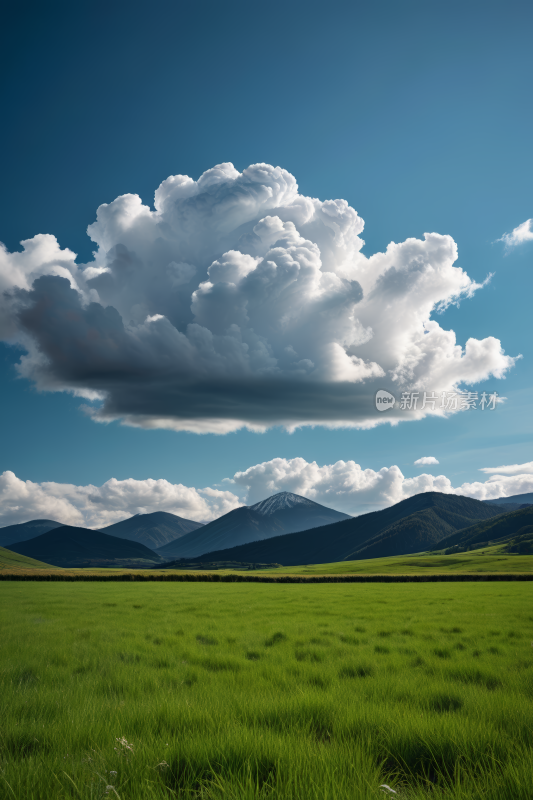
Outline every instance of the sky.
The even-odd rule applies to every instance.
[[[201,521],[282,490],[294,491],[354,515],[426,490],[455,491],[482,499],[533,491],[531,302],[533,249],[531,4],[526,2],[270,2],[156,2],[12,4],[0,34],[3,108],[0,253],[0,526],[42,517],[93,527],[159,508]],[[498,393],[496,408],[431,413],[420,408],[424,391]],[[379,413],[373,400],[378,389],[395,394],[395,407]],[[417,410],[400,408],[401,392],[419,394]]]

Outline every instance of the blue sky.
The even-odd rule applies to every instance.
[[[95,247],[85,232],[99,205],[133,192],[152,208],[154,191],[169,175],[184,174],[197,180],[204,171],[222,162],[232,162],[239,172],[257,161],[279,166],[296,176],[301,194],[323,200],[344,198],[365,221],[363,254],[370,256],[397,242],[429,232],[452,235],[459,249],[458,265],[477,283],[494,273],[490,284],[434,318],[464,346],[468,338],[499,338],[507,356],[523,355],[503,381],[490,378],[474,387],[498,392],[509,399],[493,413],[467,413],[363,430],[300,429],[291,434],[278,427],[261,434],[243,430],[223,436],[96,424],[78,409],[84,400],[64,393],[37,392],[29,380],[15,378],[20,351],[5,343],[0,350],[2,429],[0,471],[10,470],[23,480],[99,485],[110,479],[160,479],[197,487],[216,486],[236,472],[275,458],[300,458],[323,465],[349,459],[372,471],[397,464],[407,478],[421,473],[412,463],[421,456],[434,455],[441,465],[424,471],[448,476],[454,486],[484,479],[479,468],[530,462],[533,427],[531,415],[532,368],[531,304],[533,241],[508,249],[497,239],[533,216],[532,145],[532,5],[526,2],[288,2],[92,3],[11,6],[3,33],[1,78],[4,111],[0,239],[10,251],[20,250],[19,242],[40,233],[52,234],[86,263]]]

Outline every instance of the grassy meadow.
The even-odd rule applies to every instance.
[[[490,573],[525,574],[533,571],[533,555],[510,555],[501,553],[501,547],[486,547],[483,551],[453,555],[433,555],[417,554],[411,555],[337,562],[326,564],[317,564],[295,567],[281,567],[274,570],[262,570],[268,574],[321,575],[384,574],[413,575],[453,573]]]
[[[529,583],[391,584],[267,584],[153,583],[149,584],[0,582],[0,797],[21,800],[117,797],[130,800],[153,798],[353,800],[384,797],[383,783],[393,788],[399,798],[479,798],[485,800],[529,800],[533,792],[533,586]]]
[[[500,546],[491,546],[481,550],[453,555],[433,554],[420,554],[328,563],[254,570],[248,572],[252,576],[261,573],[268,575],[297,575],[301,576],[338,575],[414,575],[456,573],[478,574],[483,573],[527,574],[533,572],[533,555],[506,554]],[[64,569],[47,565],[0,547],[0,575],[15,574],[39,575],[52,571],[57,574],[101,574],[108,575],[132,572],[126,568],[118,568]],[[193,571],[190,567],[183,570],[169,569],[147,570],[135,570],[134,574],[146,573],[153,575],[161,575]],[[218,569],[218,574],[230,574],[236,572],[241,575],[248,570]]]

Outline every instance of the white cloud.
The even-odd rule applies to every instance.
[[[492,377],[502,379],[514,363],[494,336],[458,344],[453,331],[443,329],[431,315],[481,288],[457,265],[457,248],[452,238],[434,233],[388,245],[386,252],[367,257],[361,253],[363,221],[345,200],[320,200],[300,195],[295,178],[282,168],[257,163],[240,173],[230,164],[220,164],[195,181],[186,176],[171,176],[156,191],[154,212],[136,195],[124,195],[99,207],[96,221],[87,229],[97,248],[92,262],[78,266],[74,252],[62,250],[53,235],[39,235],[22,243],[22,252],[0,251],[0,336],[27,349],[18,370],[42,390],[71,392],[102,404],[87,409],[96,421],[118,420],[139,427],[223,433],[245,427],[257,431],[279,424],[291,429],[303,425],[372,427],[377,424],[446,413],[440,409],[401,410],[399,403],[385,415],[376,412],[374,397],[376,389],[448,391]]]
[[[435,457],[431,456],[432,457],[422,457],[416,460],[415,459],[414,465],[416,466],[433,465],[437,465],[440,463],[439,462]]]
[[[423,491],[454,492],[453,488],[448,478],[441,476],[421,475],[411,479],[406,479],[398,466],[384,467],[377,471],[363,468],[353,461],[339,461],[334,464],[321,466],[314,462],[310,463],[301,458],[288,459],[276,458],[235,474],[233,482],[247,489],[248,503],[254,503],[278,491],[290,491],[304,496],[324,505],[353,514],[358,514],[397,503],[404,498]]]
[[[488,468],[482,468],[479,470],[487,474],[512,475],[529,474],[533,474],[533,461],[518,465],[511,465]]]
[[[398,466],[384,467],[377,471],[363,468],[353,461],[342,461],[322,466],[301,458],[288,459],[276,458],[236,473],[232,479],[224,479],[223,484],[241,488],[242,500],[234,493],[213,488],[196,489],[162,480],[110,480],[101,486],[80,486],[50,482],[36,483],[20,480],[11,471],[0,474],[0,527],[39,518],[54,519],[62,523],[95,528],[108,525],[137,513],[147,513],[162,510],[196,521],[210,521],[243,504],[252,504],[280,491],[289,491],[309,498],[319,503],[355,516],[392,505],[421,492],[433,491],[468,496],[483,500],[533,492],[533,471],[510,475],[502,474],[492,476],[485,482],[464,483],[456,488],[445,475],[423,474],[407,479]],[[516,467],[499,467],[501,473]]]
[[[502,497],[510,497],[515,495],[533,492],[533,474],[519,474],[510,476],[501,474],[492,476],[484,483],[479,482],[467,483],[462,484],[456,492],[458,494],[462,494],[482,500],[495,499]]]
[[[142,514],[157,511],[166,511],[194,521],[210,521],[243,504],[233,493],[209,488],[199,490],[178,484],[172,484],[163,479],[156,480],[112,479],[98,487],[92,485],[80,486],[50,482],[37,483],[21,480],[12,472],[7,471],[0,475],[0,527],[39,518],[53,519],[64,524],[94,528],[103,527],[138,513]]]
[[[248,493],[248,503],[254,503],[280,491],[289,491],[300,494],[327,506],[355,515],[392,505],[406,498],[422,492],[433,491],[468,496],[482,500],[515,495],[533,491],[533,474],[524,474],[511,477],[502,475],[489,478],[486,482],[467,483],[454,487],[449,479],[443,475],[422,474],[413,478],[405,478],[399,467],[395,465],[378,470],[364,469],[353,461],[340,461],[331,465],[320,466],[315,462],[310,463],[301,458],[289,459],[277,458],[234,474],[234,483],[243,487]]]
[[[529,241],[533,241],[533,219],[529,219],[516,227],[511,233],[504,234],[498,241],[504,242],[507,248],[511,248]]]

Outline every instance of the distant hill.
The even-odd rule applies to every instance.
[[[434,549],[441,550],[457,547],[465,549],[476,547],[487,546],[491,543],[496,544],[513,543],[519,552],[520,544],[524,545],[524,552],[533,550],[533,505],[525,508],[507,513],[497,517],[468,527],[448,536],[439,542]]]
[[[288,566],[373,558],[408,554],[427,550],[450,533],[478,522],[502,514],[502,508],[466,497],[429,491],[407,499],[389,508],[314,529],[271,538],[266,541],[258,541],[224,550],[211,551],[202,555],[202,561],[230,561],[265,563],[278,563]]]
[[[110,535],[139,542],[149,548],[154,550],[180,538],[189,533],[204,526],[200,523],[185,519],[171,513],[160,511],[147,514],[137,515],[100,529]]]
[[[44,570],[57,569],[57,567],[51,565],[19,554],[7,549],[0,547],[0,571],[12,571],[34,569],[40,569]]]
[[[491,505],[494,506],[498,505],[501,509],[503,513],[507,513],[511,511],[519,510],[523,508],[528,507],[533,504],[527,503],[503,503],[499,501],[498,503],[494,503],[490,502]],[[485,502],[489,502],[489,501],[482,501]]]
[[[281,492],[252,506],[238,508],[207,524],[201,529],[186,535],[177,541],[157,549],[157,553],[167,560],[181,558],[194,558],[212,550],[221,550],[250,542],[259,541],[282,535],[313,528],[342,520],[351,520],[348,515],[328,508],[308,499],[289,492]],[[255,562],[256,559],[238,559],[238,561]],[[267,559],[268,563],[277,559]]]
[[[12,525],[6,527],[0,528],[0,546],[4,546],[10,543],[14,543],[31,539],[52,529],[62,526],[63,524],[52,520],[38,519],[23,523]]]
[[[109,535],[98,531],[72,526],[60,526],[27,541],[10,544],[6,549],[55,566],[64,567],[101,567],[112,566],[147,567],[159,565],[162,561],[153,551],[139,543]]]
[[[492,504],[504,505],[513,504],[519,506],[526,504],[533,504],[533,493],[526,493],[522,494],[508,497],[504,497],[491,500],[485,500],[484,502]]]

